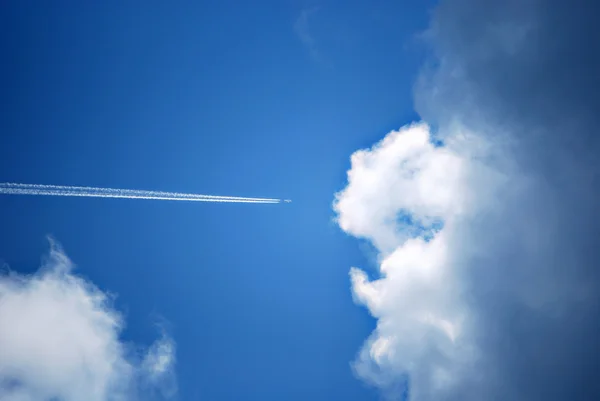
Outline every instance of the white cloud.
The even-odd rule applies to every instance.
[[[457,130],[446,146],[436,147],[432,143],[429,127],[425,124],[414,124],[390,133],[371,149],[358,151],[352,155],[347,187],[337,195],[334,205],[340,227],[349,234],[370,240],[380,251],[380,278],[370,282],[362,270],[353,267],[350,272],[354,298],[365,306],[377,320],[377,328],[365,345],[354,366],[357,373],[366,380],[383,388],[392,388],[407,373],[411,379],[410,393],[414,400],[431,399],[445,393],[461,379],[464,371],[475,363],[477,350],[470,337],[469,307],[462,296],[461,271],[452,253],[453,244],[462,241],[461,226],[478,213],[478,208],[503,181],[501,175],[495,174],[474,157],[481,147],[471,136]]]
[[[354,153],[351,158],[352,167],[348,174],[348,185],[342,193],[338,194],[334,207],[338,215],[338,221],[341,228],[352,235],[370,240],[382,251],[394,250],[407,236],[401,230],[405,225],[398,221],[401,211],[405,211],[428,227],[436,219],[448,219],[461,212],[466,202],[464,186],[464,161],[446,147],[435,147],[430,141],[428,126],[421,124],[416,124],[391,133],[371,150],[361,150]]]
[[[53,243],[45,265],[35,274],[26,276],[11,272],[0,277],[0,399],[28,401],[54,399],[64,401],[107,401],[136,399],[139,395],[140,381],[145,381],[145,386],[160,387],[165,377],[173,374],[174,354],[174,343],[166,335],[151,347],[141,364],[134,362],[135,356],[131,357],[128,347],[120,340],[120,333],[123,327],[123,317],[111,306],[110,297],[90,283],[72,273],[73,265],[57,244]]]
[[[177,384],[175,379],[174,370],[175,356],[176,346],[173,340],[164,333],[162,338],[156,341],[150,348],[144,358],[140,369],[141,377],[143,381],[142,385],[146,392],[155,392],[152,390],[158,390],[164,397],[168,398],[174,396],[177,390]]]
[[[587,40],[599,34],[592,1],[584,0],[576,8],[567,2],[447,0],[437,6],[426,37],[434,52],[430,68],[425,68],[415,91],[416,110],[446,144],[441,150],[429,145],[427,124],[414,125],[392,133],[372,149],[354,153],[347,186],[337,197],[335,207],[342,230],[370,241],[378,248],[380,276],[371,281],[359,268],[350,270],[355,299],[366,306],[377,321],[377,327],[353,365],[360,376],[398,397],[402,380],[407,380],[411,401],[544,400],[548,401],[600,399],[598,364],[600,357],[600,215],[598,207],[600,167],[598,134],[600,99],[600,54]]]
[[[513,97],[501,90],[520,81],[522,76],[506,81],[507,72],[514,73],[510,63],[489,81],[484,74],[472,74],[475,78],[448,77],[448,66],[434,76],[443,96],[432,96],[429,112],[439,122],[438,136],[444,139],[444,147],[433,147],[427,123],[414,124],[390,133],[372,148],[353,153],[346,188],[336,195],[334,207],[339,225],[348,234],[371,241],[379,252],[379,277],[370,280],[365,272],[355,267],[350,270],[353,295],[377,320],[376,328],[358,355],[353,367],[360,377],[384,390],[385,394],[400,399],[405,382],[412,401],[475,401],[493,399],[537,400],[594,399],[600,395],[597,372],[600,301],[600,243],[600,215],[597,208],[600,165],[597,161],[598,143],[588,139],[596,130],[597,114],[583,97],[574,111],[562,121],[557,113],[564,98],[548,99],[548,104],[529,113],[505,113],[522,119],[496,119],[500,111],[511,111],[530,94],[519,90]],[[490,90],[477,93],[479,103],[472,102],[474,90],[487,85]],[[503,83],[498,91],[495,78]]]

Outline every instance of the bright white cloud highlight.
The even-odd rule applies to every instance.
[[[459,153],[453,143],[439,148],[432,144],[429,128],[424,124],[414,124],[389,134],[371,149],[358,151],[352,155],[347,187],[337,195],[334,205],[340,227],[349,234],[370,240],[380,252],[380,278],[370,281],[364,271],[353,267],[350,272],[353,292],[356,300],[365,306],[378,321],[376,330],[366,343],[355,364],[355,369],[360,376],[381,387],[393,386],[402,373],[410,375],[412,400],[428,399],[425,393],[440,394],[454,384],[464,368],[473,362],[475,351],[468,339],[468,309],[461,297],[459,273],[448,250],[456,239],[461,224],[474,210],[474,197],[467,184],[483,173],[483,166],[475,167],[475,163],[465,152]],[[460,147],[468,150],[463,139]]]
[[[30,277],[10,272],[0,277],[0,399],[14,401],[55,400],[68,401],[97,401],[130,400],[144,397],[139,393],[140,382],[160,388],[165,377],[173,374],[174,356],[174,345],[171,339],[165,336],[152,346],[140,364],[133,361],[140,357],[132,356],[128,348],[120,339],[123,322],[122,316],[111,307],[110,297],[90,283],[72,273],[73,265],[58,246],[53,242],[49,256],[41,270]]]
[[[429,226],[437,219],[447,220],[461,213],[466,201],[463,187],[464,169],[464,161],[446,147],[435,147],[431,144],[428,127],[423,124],[416,124],[399,131],[392,132],[371,150],[360,150],[354,153],[351,158],[352,167],[348,173],[348,185],[342,193],[338,194],[335,206],[340,227],[345,231],[355,236],[370,239],[380,251],[393,250],[406,239],[405,224],[398,220],[404,210],[424,226]]]

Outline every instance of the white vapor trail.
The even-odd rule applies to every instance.
[[[68,197],[88,197],[111,198],[136,199],[162,200],[181,201],[210,202],[243,203],[280,203],[281,199],[269,198],[261,198],[221,196],[155,191],[123,189],[71,186],[32,184],[6,183],[0,183],[0,194],[11,195],[65,196]]]

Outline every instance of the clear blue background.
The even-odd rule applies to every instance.
[[[354,239],[345,236],[333,223],[331,205],[334,193],[344,187],[351,152],[380,140],[388,131],[414,119],[411,91],[424,51],[414,35],[426,27],[430,3],[421,1],[268,1],[237,1],[201,2],[4,2],[0,7],[0,101],[0,182],[102,186],[240,196],[292,198],[292,204],[270,205],[217,204],[41,197],[0,197],[0,257],[16,271],[33,272],[46,249],[45,234],[54,235],[85,276],[102,288],[118,294],[116,306],[127,315],[124,340],[148,344],[157,336],[155,323],[160,316],[167,319],[178,348],[177,374],[181,400],[374,400],[378,394],[353,377],[349,364],[375,325],[365,310],[352,303],[347,270],[353,265],[368,267],[368,256]],[[315,6],[300,33],[295,28],[297,19]],[[314,41],[313,49],[301,40],[309,35]]]

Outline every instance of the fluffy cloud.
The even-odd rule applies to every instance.
[[[463,140],[452,141],[444,147],[434,145],[428,125],[416,124],[390,133],[370,150],[360,150],[352,156],[347,187],[337,195],[334,206],[340,227],[348,233],[371,241],[380,252],[380,279],[369,281],[365,272],[353,267],[350,273],[355,299],[366,306],[378,321],[377,329],[363,349],[355,366],[357,373],[369,381],[386,388],[395,388],[407,373],[412,383],[411,392],[416,400],[425,397],[424,393],[441,394],[456,383],[465,368],[474,362],[475,350],[468,340],[469,308],[461,296],[462,289],[458,269],[453,265],[451,251],[462,223],[476,212],[474,201],[479,194],[472,193],[468,184],[476,181],[486,169],[461,151],[470,143]],[[500,176],[489,173],[487,186],[491,188],[490,180],[501,183]]]
[[[124,324],[121,315],[110,306],[110,297],[88,282],[72,273],[73,265],[57,244],[53,243],[46,262],[39,272],[29,277],[10,272],[0,276],[0,399],[13,401],[48,400],[74,401],[85,400],[95,401],[130,400],[141,396],[140,391],[168,390],[168,394],[172,394],[174,389],[173,369],[175,358],[174,342],[165,334],[152,346],[145,356],[133,355],[131,351],[118,337]]]
[[[417,108],[426,121],[391,133],[372,149],[357,151],[352,157],[347,187],[337,195],[334,205],[341,228],[350,234],[371,241],[380,252],[380,276],[370,281],[366,273],[353,267],[350,272],[355,299],[366,306],[379,323],[353,365],[360,376],[397,397],[405,384],[412,400],[471,400],[494,399],[537,400],[583,400],[600,398],[599,362],[600,356],[600,214],[597,210],[600,171],[598,134],[600,101],[600,47],[592,38],[598,36],[592,2],[516,1],[490,3],[471,0],[446,0],[436,9],[428,35],[437,55],[432,67],[424,71],[416,93]],[[428,126],[434,124],[444,146],[435,146]]]
[[[436,219],[445,219],[459,212],[464,203],[461,179],[464,165],[462,160],[446,148],[436,147],[430,142],[428,127],[422,124],[409,127],[399,132],[392,132],[371,151],[361,150],[352,155],[352,168],[348,173],[349,184],[344,193],[339,196],[335,207],[339,214],[339,224],[342,229],[356,236],[370,239],[381,250],[393,250],[409,234],[401,231],[406,225],[402,219],[401,211],[405,210],[424,227],[431,228],[436,223]]]

